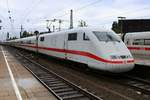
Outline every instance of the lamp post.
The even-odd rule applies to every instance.
[[[127,19],[126,18],[126,17],[119,16],[118,19],[119,21],[120,19],[120,25],[121,23],[120,27],[120,31],[122,36],[122,40],[124,41],[124,37],[126,33],[123,33],[123,20]]]
[[[119,16],[118,19],[119,20],[122,22],[119,24],[121,24],[120,29],[121,34],[123,34],[123,21],[122,20],[126,19],[126,17]]]
[[[37,31],[34,32],[36,36],[36,49],[37,61],[38,59],[38,44],[39,32]]]
[[[2,23],[2,20],[0,18],[0,23]],[[1,31],[2,27],[0,24],[0,29]]]

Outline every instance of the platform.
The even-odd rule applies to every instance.
[[[57,100],[42,84],[27,70],[7,51],[4,47],[0,46],[0,100]]]

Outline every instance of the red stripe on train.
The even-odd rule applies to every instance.
[[[57,52],[61,52],[73,54],[85,56],[96,60],[108,63],[119,64],[121,64],[125,62],[121,60],[113,61],[102,58],[88,52],[73,50],[69,50],[54,48],[40,47],[28,45],[20,45],[23,46],[35,48],[39,48],[40,49],[53,51]],[[134,61],[132,58],[131,60],[127,60],[128,63],[133,63]]]
[[[128,49],[131,50],[144,50],[149,51],[150,49],[150,47],[134,47],[128,46]]]

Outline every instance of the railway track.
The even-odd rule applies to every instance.
[[[103,99],[87,91],[88,90],[83,89],[80,87],[67,80],[62,77],[51,71],[50,71],[40,64],[28,58],[20,53],[16,54],[16,56],[21,62],[25,67],[28,70],[42,83],[45,87],[57,97],[57,99],[62,100],[103,100]]]
[[[150,81],[142,79],[138,77],[127,75],[123,75],[123,76],[125,79],[122,83],[131,87],[141,92],[142,93],[150,94]]]
[[[142,79],[139,77],[135,77],[134,75],[126,74],[119,76],[120,77],[119,79],[117,75],[117,81],[115,76],[111,77],[109,74],[108,76],[104,74],[104,75],[100,73],[96,73],[96,75],[94,70],[94,72],[92,71],[93,72],[89,75],[93,75],[95,77],[99,77],[103,78],[107,80],[112,80],[111,82],[115,81],[113,82],[117,83],[116,82],[122,85],[126,85],[126,86],[131,88],[135,90],[133,91],[137,91],[135,92],[139,94],[144,94],[149,95],[150,93],[150,89],[149,91],[150,86],[150,82],[147,80]],[[25,57],[24,61],[23,59],[23,63],[27,64],[27,63],[30,65],[24,65],[25,67],[27,66],[27,68],[30,72],[30,68],[29,70],[28,66],[37,66],[41,65],[40,66],[44,67],[45,70],[47,68],[44,66],[49,66],[47,65],[42,65],[38,63],[36,64],[39,64],[39,65],[37,65],[33,63],[32,62],[32,61],[36,63],[36,62],[32,60],[29,59],[30,58],[32,59],[33,57],[35,60],[35,56],[30,53],[25,53],[24,51],[20,51],[19,49],[19,52],[21,52],[21,55],[17,56],[19,55],[16,56],[20,59],[20,62],[23,58],[21,56]],[[78,99],[80,98],[71,99],[72,100],[101,100],[103,99],[98,97],[98,99],[97,99],[89,97],[91,98],[88,97],[87,99],[86,97],[84,98]],[[39,79],[38,78],[38,76],[37,78],[35,74],[35,77],[47,88],[55,95],[55,91],[54,93],[52,92],[50,87]],[[34,73],[33,74],[31,70],[31,72],[34,76]],[[65,100],[65,99],[61,99],[61,100]],[[28,62],[28,59],[30,60]],[[67,100],[71,100],[69,99],[67,99]],[[61,73],[60,75],[62,76]],[[18,52],[18,50],[16,51]],[[59,97],[58,99],[60,99]],[[130,100],[130,98],[128,99]],[[145,100],[144,98],[143,100]],[[26,56],[23,56],[24,55]],[[32,64],[34,65],[31,65]],[[36,71],[36,68],[35,69]]]

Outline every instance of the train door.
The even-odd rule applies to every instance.
[[[82,33],[84,32],[73,32],[68,34],[66,49],[66,53],[67,59],[74,61],[80,62],[82,63],[86,63],[87,61],[86,57],[87,58],[88,57],[83,56],[84,52],[88,52],[89,48],[89,44],[88,46],[89,42],[89,38],[84,34]],[[84,35],[84,39],[83,37]]]
[[[67,34],[66,34],[65,38],[66,36],[65,41],[65,55],[66,57],[64,58],[71,60],[76,61],[75,58],[76,58],[75,55],[76,57],[75,51],[78,50],[77,43],[77,32],[71,32]]]
[[[63,46],[64,50],[64,53],[65,57],[63,58],[70,60],[79,62],[83,63],[87,63],[88,61],[87,57],[81,55],[84,54],[81,52],[90,52],[90,43],[91,45],[90,40],[87,35],[83,32],[71,32],[67,34],[65,34],[63,43],[64,45],[63,44],[64,48]]]
[[[67,55],[68,45],[68,34],[65,34],[64,37],[64,54],[65,52],[64,56],[66,57],[63,58],[67,59]]]
[[[80,44],[82,44],[81,48],[81,52],[82,51],[89,53],[91,52],[91,49],[93,45],[91,45],[91,42],[89,38],[86,34],[85,32],[82,32],[80,39]],[[82,63],[84,63],[88,64],[89,60],[88,57],[83,56],[81,59]]]
[[[36,46],[38,46],[38,50],[37,48],[36,52],[45,53],[43,49],[39,49],[46,46],[45,45],[44,42],[45,44],[45,37],[43,36],[39,36],[36,41]],[[37,41],[38,39],[38,43]]]

